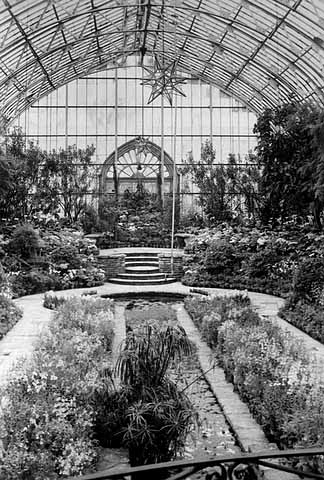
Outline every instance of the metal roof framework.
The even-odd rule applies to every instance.
[[[71,0],[0,0],[0,109],[2,121],[10,122],[39,99],[72,80],[106,69],[125,65],[128,56],[137,55],[140,63],[157,54],[166,62],[176,61],[180,72],[192,79],[199,79],[215,85],[256,112],[294,98],[299,101],[312,100],[324,106],[324,0]]]

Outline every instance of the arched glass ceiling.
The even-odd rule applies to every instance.
[[[178,66],[187,76],[211,82],[238,99],[257,112],[267,106],[271,106],[289,99],[292,95],[299,100],[311,99],[324,104],[324,0],[73,0],[2,0],[0,11],[0,108],[4,119],[12,120],[39,98],[76,78],[123,63],[127,56],[137,54],[140,60],[158,54],[168,61],[178,60]]]

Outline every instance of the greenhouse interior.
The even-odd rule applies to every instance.
[[[289,480],[324,476],[324,0],[2,0],[0,8],[0,480],[119,479]]]

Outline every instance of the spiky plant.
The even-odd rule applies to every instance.
[[[170,326],[160,329],[151,325],[146,325],[143,330],[138,333],[132,331],[128,333],[125,343],[124,348],[120,354],[116,366],[116,370],[123,384],[132,386],[134,388],[161,386],[167,377],[167,372],[172,363],[179,361],[185,356],[192,354],[192,346],[183,328],[179,326]]]
[[[121,381],[122,387],[120,394],[123,398],[126,390],[129,401],[128,406],[123,412],[124,424],[121,429],[122,444],[129,448],[130,461],[133,466],[170,460],[182,452],[187,437],[197,423],[197,415],[192,404],[184,392],[179,391],[168,375],[168,369],[182,359],[192,353],[192,346],[184,330],[180,327],[169,326],[161,329],[148,325],[140,333],[130,332],[127,336],[124,347],[117,362],[116,369]]]

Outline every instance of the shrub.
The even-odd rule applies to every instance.
[[[274,265],[279,262],[281,258],[274,250],[270,249],[265,249],[267,250],[258,251],[250,255],[244,264],[243,267],[247,276],[251,278],[262,278],[268,276],[273,269]]]
[[[21,319],[22,315],[22,310],[16,306],[14,302],[10,299],[4,295],[0,295],[0,339],[2,339],[11,328]]]
[[[290,304],[292,305],[299,301],[303,301],[310,303],[318,304],[320,299],[320,293],[322,292],[324,284],[324,258],[318,257],[305,259],[299,264],[299,266],[296,271],[293,281],[292,294],[290,298]]]
[[[9,243],[8,247],[11,252],[15,253],[25,259],[31,258],[36,252],[40,245],[40,239],[39,234],[35,231],[31,225],[26,224],[16,228],[13,233],[11,240]]]
[[[21,296],[34,294],[47,291],[59,287],[59,280],[55,276],[47,274],[40,270],[36,269],[33,269],[28,272],[24,273],[20,273],[13,277],[12,284],[13,293],[14,297],[19,297]]]
[[[58,297],[55,295],[53,291],[50,291],[45,293],[43,302],[43,306],[46,308],[53,310],[57,310],[57,308],[61,306],[66,300],[66,298],[62,297]]]
[[[10,297],[11,295],[11,286],[9,281],[9,277],[5,272],[1,263],[0,264],[0,295],[2,295]]]
[[[221,241],[212,241],[207,249],[205,254],[204,265],[208,273],[215,274],[222,273],[226,273],[233,274],[234,271],[239,269],[242,261],[244,257],[240,254],[234,246],[225,240],[224,241],[220,240]]]
[[[324,308],[319,306],[309,304],[299,301],[293,306],[288,302],[280,311],[280,316],[315,339],[323,343],[324,343]]]

